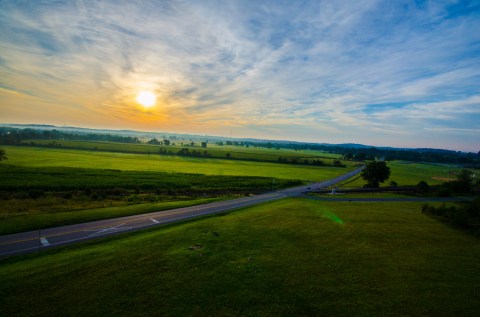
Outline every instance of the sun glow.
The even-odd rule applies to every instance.
[[[144,107],[146,108],[150,108],[154,106],[156,102],[156,98],[157,98],[155,94],[149,91],[142,91],[140,92],[139,92],[136,98],[136,101]]]

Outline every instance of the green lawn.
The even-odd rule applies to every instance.
[[[288,199],[245,209],[222,216],[209,217],[196,221],[108,239],[101,243],[93,242],[34,255],[21,256],[0,262],[0,309],[4,316],[30,315],[41,316],[104,316],[108,315],[135,316],[478,316],[480,305],[478,290],[480,286],[480,244],[478,239],[450,228],[422,214],[418,203],[336,203],[299,199]]]
[[[109,169],[187,173],[215,175],[255,176],[272,177],[286,179],[298,179],[306,181],[320,181],[332,178],[347,172],[353,168],[320,167],[262,162],[256,162],[186,157],[172,156],[162,156],[155,154],[134,154],[61,149],[49,148],[25,147],[4,146],[8,157],[8,164],[37,167],[50,167],[54,166],[102,169]]]

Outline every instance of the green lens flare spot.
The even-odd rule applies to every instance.
[[[328,219],[336,223],[340,224],[344,224],[343,220],[341,219],[335,214],[333,212],[327,211],[323,210],[325,211],[322,211],[323,217]]]

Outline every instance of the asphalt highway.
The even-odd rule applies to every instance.
[[[133,231],[212,214],[225,212],[240,208],[284,198],[300,196],[307,192],[330,186],[343,181],[360,173],[363,167],[357,169],[330,180],[259,195],[212,203],[144,214],[110,219],[26,232],[9,235],[0,236],[0,257],[4,257],[17,254],[35,252],[59,246]]]

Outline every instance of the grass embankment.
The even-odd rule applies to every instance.
[[[391,170],[391,174],[389,180],[380,185],[383,186],[388,186],[389,182],[393,181],[397,182],[399,186],[413,186],[417,184],[421,181],[425,181],[430,185],[439,185],[447,181],[456,180],[456,176],[463,168],[454,166],[429,164],[425,163],[412,163],[400,161],[393,161],[387,163]],[[354,179],[350,179],[338,185],[339,187],[352,188],[356,188],[361,187],[367,183],[359,176]]]
[[[193,222],[112,238],[100,244],[91,243],[7,260],[0,264],[0,307],[5,315],[34,315],[38,316],[69,315],[95,316],[116,315],[150,316],[154,315],[171,316],[199,315],[212,316],[360,316],[454,316],[477,316],[480,309],[478,290],[480,283],[480,245],[477,239],[452,229],[423,214],[419,203],[331,203],[300,199],[287,199]]]
[[[50,167],[54,166],[105,169],[188,173],[211,175],[254,176],[287,179],[298,179],[306,181],[320,181],[333,178],[349,171],[354,167],[344,168],[324,167],[258,162],[197,158],[191,157],[150,155],[103,152],[46,148],[25,147],[5,146],[9,164],[37,167]]]

